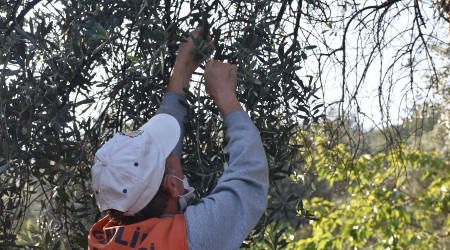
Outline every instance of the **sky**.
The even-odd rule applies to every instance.
[[[356,111],[355,100],[359,103],[360,112],[365,114],[367,118],[360,117],[366,129],[372,127],[388,117],[392,119],[394,124],[399,122],[410,113],[409,109],[414,102],[419,102],[418,95],[433,99],[432,93],[423,92],[423,88],[428,85],[428,77],[432,73],[429,68],[430,62],[426,60],[425,52],[420,40],[415,41],[415,46],[409,48],[403,47],[418,37],[417,26],[411,32],[403,32],[415,25],[410,1],[402,1],[385,14],[382,26],[387,27],[381,41],[382,50],[378,50],[372,58],[370,68],[364,69],[373,47],[380,33],[372,30],[371,22],[366,22],[366,26],[360,32],[356,19],[349,29],[346,39],[346,54],[347,62],[345,83],[343,83],[342,72],[342,65],[330,60],[322,62],[324,72],[321,76],[323,80],[323,97],[326,103],[332,103],[341,100],[343,85],[348,89],[347,96],[356,93],[352,108]],[[426,5],[424,0],[421,11],[426,25],[421,27],[427,43],[432,44],[439,40],[433,37],[439,38],[443,42],[450,41],[448,31],[448,24],[443,24],[436,28],[432,26],[435,22],[433,10]],[[338,27],[330,28],[322,25],[312,27],[316,34],[323,34],[324,39],[331,49],[341,48],[344,31]],[[409,64],[409,54],[400,58],[399,54],[407,50],[412,48],[415,67],[412,72],[403,66]],[[318,61],[308,59],[307,63],[312,65],[308,69],[310,74],[316,74],[318,66]],[[324,46],[324,42],[318,41],[318,48],[315,54],[324,53],[329,53],[329,49]],[[334,15],[350,16],[354,11],[342,12],[342,8],[333,8]],[[434,57],[436,69],[442,68],[445,59]],[[360,9],[366,6],[370,6],[380,1],[359,1]],[[357,87],[362,75],[365,70],[366,77],[359,87]],[[380,16],[372,14],[366,21]],[[341,58],[343,54],[340,50],[336,55]],[[411,75],[415,77],[412,85],[410,80]],[[346,98],[345,106],[349,105],[349,98]]]

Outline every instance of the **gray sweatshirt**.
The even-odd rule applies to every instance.
[[[187,229],[187,237],[189,249],[196,250],[221,250],[238,249],[242,243],[260,219],[267,206],[268,189],[269,185],[267,160],[258,130],[244,111],[234,111],[225,116],[224,121],[229,159],[228,165],[211,194],[201,199],[199,203],[187,207],[185,214]],[[179,122],[181,129],[180,139],[174,151],[180,159],[184,132],[184,120],[187,113],[187,104],[185,98],[175,93],[167,92],[157,113],[166,113],[175,117]]]

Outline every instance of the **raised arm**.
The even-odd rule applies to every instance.
[[[199,67],[203,60],[196,58],[194,53],[195,49],[194,42],[192,39],[192,37],[196,38],[200,36],[201,30],[198,26],[186,39],[185,39],[180,43],[175,64],[173,68],[168,87],[167,88],[167,92],[173,92],[178,94],[182,96],[186,95],[185,89],[189,89],[189,82],[191,77],[195,70]]]
[[[267,205],[267,196],[269,183],[268,178],[268,168],[265,154],[258,130],[243,109],[236,97],[235,91],[236,85],[236,66],[215,61],[211,61],[206,64],[205,75],[205,83],[206,89],[218,107],[224,119],[226,130],[227,149],[230,156],[229,163],[218,183],[210,195],[202,199],[197,205],[188,207],[185,213],[187,225],[189,249],[238,249],[241,244],[259,220]]]
[[[184,135],[184,120],[187,114],[186,90],[189,89],[189,83],[192,75],[202,62],[202,59],[195,59],[193,52],[195,48],[192,38],[199,37],[201,32],[201,28],[196,28],[191,34],[191,35],[181,42],[178,51],[177,57],[172,72],[167,89],[167,92],[164,97],[161,105],[157,112],[158,113],[166,113],[171,115],[176,118],[180,125],[181,131],[179,141],[173,152],[181,159],[182,142]],[[212,46],[210,41],[208,41],[210,46]]]

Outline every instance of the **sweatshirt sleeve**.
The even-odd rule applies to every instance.
[[[258,130],[244,111],[234,111],[227,115],[224,120],[226,131],[227,148],[230,158],[227,167],[210,195],[201,199],[199,203],[188,207],[185,212],[189,249],[201,250],[212,249],[216,250],[225,249],[238,249],[244,240],[258,222],[266,208],[269,183],[268,176],[268,167],[266,157]]]
[[[157,114],[165,113],[171,115],[176,118],[180,126],[180,137],[178,142],[173,151],[177,155],[180,160],[181,158],[182,146],[184,135],[184,121],[187,114],[187,109],[188,105],[185,97],[173,92],[167,92],[164,96],[160,107],[157,111]]]

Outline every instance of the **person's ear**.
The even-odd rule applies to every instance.
[[[170,196],[174,198],[178,198],[180,193],[179,192],[177,184],[178,179],[177,181],[175,178],[172,174],[168,174],[165,179],[165,187],[166,191],[169,195]]]

